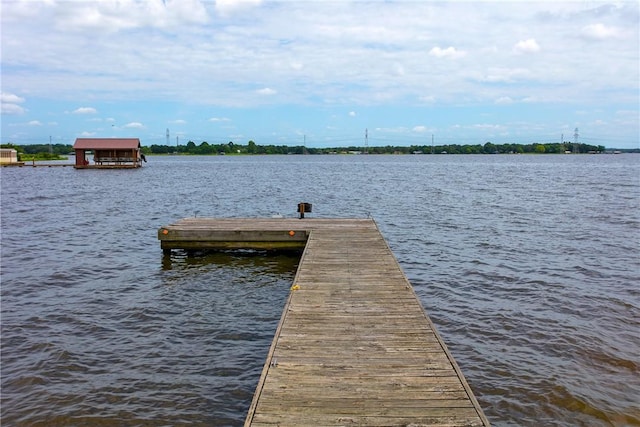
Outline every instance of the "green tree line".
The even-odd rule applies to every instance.
[[[557,153],[574,152],[583,153],[604,152],[606,148],[601,145],[596,146],[587,144],[562,143],[504,144],[495,144],[488,142],[483,145],[461,145],[455,144],[431,146],[427,145],[397,146],[376,146],[367,148],[366,152],[372,154],[460,154],[504,154],[527,153]],[[205,141],[198,144],[190,140],[186,145],[173,146],[161,145],[151,145],[145,153],[154,154],[167,154],[171,153],[207,155],[214,154],[320,154],[358,152],[364,152],[365,148],[356,146],[321,148],[310,148],[303,146],[269,145],[259,145],[250,140],[246,145],[236,144],[232,142],[220,144],[211,144]]]
[[[306,149],[302,146],[270,145],[258,145],[253,141],[249,141],[246,145],[236,144],[231,142],[220,144],[211,144],[205,141],[197,145],[193,141],[189,141],[186,145],[172,146],[154,144],[148,147],[148,152],[143,146],[143,152],[151,154],[180,154],[203,155],[226,154],[303,154],[310,153],[312,149]]]
[[[370,154],[478,154],[559,153],[571,152],[584,153],[604,152],[606,148],[601,145],[578,144],[570,143],[494,144],[489,141],[484,144],[466,145],[450,144],[446,145],[376,146],[366,148],[366,152]],[[260,145],[251,140],[245,145],[232,142],[224,143],[211,143],[204,141],[198,144],[190,140],[187,144],[174,146],[153,144],[141,147],[144,154],[224,155],[245,154],[253,155],[284,154],[325,154],[357,152],[361,153],[365,152],[365,148],[356,146],[321,148],[314,148],[302,146],[272,145]],[[15,148],[22,159],[30,159],[35,155],[36,159],[59,158],[74,151],[72,145],[64,144],[39,144],[18,146],[13,144],[2,144],[2,148]]]

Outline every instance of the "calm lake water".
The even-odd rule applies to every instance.
[[[640,426],[640,155],[419,156],[354,156],[154,157],[140,170],[75,170],[71,168],[1,168],[1,417],[3,426],[119,426],[242,425],[297,266],[296,255],[211,254],[192,258],[180,253],[164,258],[155,234],[160,226],[189,216],[240,217],[294,216],[298,201],[314,203],[312,217],[374,217],[493,425],[498,426]]]

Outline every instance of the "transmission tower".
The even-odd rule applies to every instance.
[[[574,153],[579,153],[578,144],[579,132],[578,134],[578,129],[576,126],[574,133]]]
[[[365,129],[365,145],[364,150],[365,154],[368,154],[368,129]]]

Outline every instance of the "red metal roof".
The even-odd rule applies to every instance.
[[[87,150],[96,149],[135,149],[140,147],[140,140],[137,138],[77,138],[74,145],[74,149],[83,149]]]

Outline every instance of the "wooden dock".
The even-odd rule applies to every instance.
[[[30,163],[22,162],[18,162],[16,163],[8,163],[0,164],[0,166],[5,167],[73,167],[75,164],[65,163],[56,163],[58,164],[28,162]]]
[[[274,249],[304,246],[304,251],[246,419],[245,426],[301,425],[452,426],[486,426],[490,425],[461,371],[427,315],[374,221],[370,219],[224,219],[192,218],[158,229],[162,249],[216,249],[239,248],[269,249],[269,238],[274,239]]]

